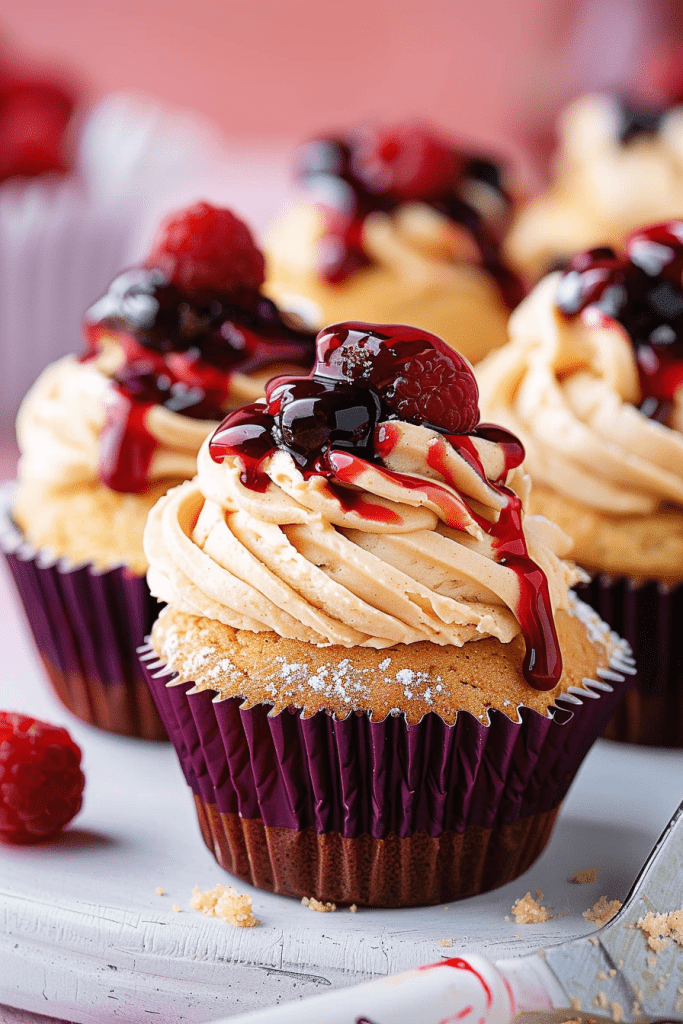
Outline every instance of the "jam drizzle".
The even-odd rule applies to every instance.
[[[149,469],[157,443],[145,425],[148,412],[156,405],[195,419],[220,420],[223,416],[233,373],[254,374],[271,366],[290,364],[309,369],[314,356],[314,336],[287,323],[275,305],[257,290],[242,289],[226,295],[219,292],[193,292],[181,289],[156,268],[142,267],[124,272],[112,283],[107,294],[86,313],[83,330],[88,348],[83,360],[93,359],[107,339],[113,338],[123,353],[124,360],[112,377],[113,395],[100,441],[99,477],[110,489],[137,494],[149,485]]]
[[[555,302],[559,310],[568,318],[580,315],[585,322],[618,323],[624,329],[635,351],[641,390],[641,413],[666,424],[670,419],[675,394],[683,385],[683,221],[672,221],[646,230],[634,232],[626,239],[624,255],[619,256],[611,248],[598,248],[579,254],[572,259],[560,280]]]
[[[307,378],[275,378],[267,387],[265,400],[228,415],[210,440],[209,453],[218,464],[228,457],[237,458],[242,485],[263,493],[270,482],[263,465],[278,449],[290,453],[305,479],[321,475],[327,482],[328,494],[339,502],[341,508],[374,522],[389,523],[401,521],[393,509],[366,500],[359,478],[370,470],[400,487],[422,492],[438,508],[445,524],[462,532],[472,520],[491,538],[495,560],[513,571],[518,581],[517,616],[527,645],[522,669],[527,682],[537,690],[553,689],[561,679],[562,661],[553,619],[547,577],[529,555],[523,529],[521,500],[506,484],[508,473],[522,463],[525,453],[520,441],[501,427],[471,420],[471,403],[476,404],[476,383],[471,375],[470,394],[463,395],[462,365],[456,353],[452,355],[450,386],[444,382],[444,403],[461,400],[467,411],[463,417],[469,433],[454,434],[437,423],[424,423],[442,435],[427,447],[427,464],[443,478],[443,482],[392,471],[384,463],[399,438],[396,413],[386,403],[393,398],[395,382],[387,378],[386,353],[398,358],[402,349],[389,327],[344,323],[319,332],[317,362]],[[447,464],[449,447],[457,452],[487,485],[503,498],[497,521],[491,522],[468,507]],[[503,454],[503,467],[496,481],[489,480],[475,444],[476,437],[494,443]],[[424,346],[433,335],[402,327],[404,344],[413,345],[420,336]],[[346,403],[352,421],[346,424],[340,414]],[[341,359],[334,363],[329,354],[345,347]],[[358,358],[351,358],[356,345]],[[373,364],[379,374],[373,378]]]
[[[328,283],[338,284],[371,262],[362,245],[363,223],[372,212],[392,213],[406,200],[419,201],[427,204],[453,222],[465,228],[477,247],[481,262],[495,280],[506,304],[512,310],[526,294],[522,282],[504,262],[501,252],[501,233],[475,204],[476,189],[484,186],[495,192],[501,204],[509,214],[512,207],[511,197],[503,186],[501,168],[491,160],[463,155],[444,142],[437,134],[417,124],[406,124],[373,133],[361,131],[343,138],[319,138],[302,147],[297,175],[309,188],[325,216],[325,230],[319,246],[319,273]]]

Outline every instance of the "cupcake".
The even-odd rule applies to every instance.
[[[574,257],[566,271],[545,277],[510,319],[510,343],[477,368],[484,413],[520,435],[527,452],[526,465],[533,482],[530,509],[554,519],[574,540],[573,557],[594,576],[585,596],[612,626],[630,641],[638,666],[637,689],[630,693],[609,734],[637,742],[678,746],[683,745],[683,648],[676,626],[683,609],[683,224],[678,221],[632,234],[619,254],[603,247]]]
[[[288,322],[262,293],[263,259],[246,226],[228,211],[201,203],[170,218],[162,227],[145,264],[123,272],[85,316],[86,354],[66,357],[47,368],[26,397],[16,422],[20,449],[19,488],[7,504],[2,544],[17,582],[45,668],[59,697],[78,717],[113,731],[152,738],[164,734],[141,675],[135,652],[159,609],[147,591],[142,536],[147,512],[168,488],[195,475],[198,448],[227,412],[259,397],[272,374],[306,372],[313,360],[314,336]]]
[[[505,242],[505,252],[511,264],[528,281],[535,282],[544,274],[561,266],[578,251],[603,245],[620,247],[633,230],[683,215],[683,107],[679,106],[666,110],[645,107],[608,95],[590,95],[577,100],[566,109],[560,121],[560,140],[554,178],[547,190],[519,213]]]
[[[310,203],[291,208],[274,227],[266,243],[268,293],[283,305],[303,306],[319,326],[353,315],[380,322],[403,321],[436,333],[475,361],[506,340],[505,325],[510,311],[524,295],[519,282],[501,259],[500,244],[513,208],[503,168],[489,159],[460,152],[433,130],[415,122],[386,127],[360,129],[341,138],[321,138],[307,144],[301,152],[298,175],[312,197]]]
[[[245,881],[290,896],[378,906],[422,905],[469,896],[505,883],[527,869],[546,844],[561,801],[585,753],[613,710],[629,665],[628,649],[570,589],[581,575],[564,557],[570,542],[556,525],[524,514],[528,491],[520,443],[502,428],[479,424],[476,385],[468,363],[439,339],[415,328],[348,323],[324,329],[318,337],[316,365],[309,378],[280,378],[268,383],[267,398],[227,417],[198,453],[198,477],[169,492],[151,511],[145,533],[151,591],[166,604],[142,656],[150,686],[193,792],[204,839],[222,866]]]

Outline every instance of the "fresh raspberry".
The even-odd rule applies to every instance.
[[[80,768],[81,752],[65,729],[18,713],[0,712],[0,840],[11,843],[27,844],[41,841],[54,835],[75,816],[81,807],[85,778]]]
[[[369,130],[360,136],[353,158],[354,171],[372,193],[386,194],[399,201],[423,199],[431,197],[446,189],[456,175],[461,163],[459,156],[442,138],[421,124],[408,122],[380,129]]]
[[[25,80],[11,83],[0,101],[0,137],[2,141],[0,152],[0,178],[4,179],[12,176],[31,176],[50,171],[66,171],[67,165],[64,144],[65,132],[74,108],[74,100],[67,90],[54,82]]]
[[[349,322],[325,328],[317,337],[317,358],[314,370],[314,378],[366,383],[376,390],[389,410],[407,422],[430,425],[448,433],[469,433],[479,422],[478,389],[472,369],[467,361],[438,337],[416,328],[399,325],[377,325]]]
[[[256,291],[264,281],[265,271],[263,255],[256,246],[248,227],[228,210],[214,207],[205,202],[200,203],[170,216],[162,225],[146,261],[146,266],[158,268],[178,287],[190,291],[212,291],[226,293],[245,290]]]

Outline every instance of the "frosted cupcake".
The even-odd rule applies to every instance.
[[[18,491],[11,501],[12,527],[3,539],[45,666],[59,696],[78,716],[108,729],[152,737],[163,731],[141,679],[135,652],[158,610],[146,587],[142,534],[148,510],[169,487],[195,475],[198,448],[227,412],[262,395],[266,380],[277,372],[304,372],[312,365],[314,336],[283,319],[272,301],[262,295],[263,259],[246,226],[228,211],[200,203],[165,222],[145,264],[122,273],[85,317],[86,354],[80,357],[68,356],[46,369],[24,400],[16,425],[21,454]]]
[[[528,490],[520,443],[503,429],[478,423],[477,388],[468,364],[440,339],[413,328],[348,323],[320,332],[314,372],[308,378],[271,380],[266,399],[229,416],[199,452],[197,478],[168,493],[151,511],[145,534],[151,591],[168,605],[155,625],[144,661],[150,685],[194,795],[204,839],[225,869],[259,886],[293,896],[380,906],[427,904],[472,895],[511,880],[533,863],[549,837],[555,815],[579,763],[614,708],[629,661],[627,648],[569,589],[581,575],[564,558],[570,542],[555,525],[524,513]]]
[[[507,316],[523,295],[520,284],[500,256],[500,241],[509,223],[513,202],[502,167],[489,159],[460,152],[432,130],[414,122],[378,129],[360,129],[341,138],[322,138],[305,145],[300,156],[299,177],[311,195],[312,202],[293,208],[280,219],[267,238],[267,290],[276,300],[295,307],[305,300],[305,307],[318,326],[353,315],[378,322],[408,322],[438,334],[474,361],[504,342]]]
[[[555,520],[574,540],[573,556],[595,576],[586,598],[632,643],[638,666],[638,689],[629,695],[612,733],[624,739],[670,745],[683,744],[683,650],[676,625],[683,607],[683,289],[683,222],[672,223],[631,235],[621,255],[603,248],[575,256],[564,273],[548,275],[510,318],[510,344],[487,359],[478,370],[484,413],[516,432],[525,443],[527,468],[534,482],[530,508]]]
[[[511,263],[527,280],[535,282],[545,273],[563,264],[578,251],[597,246],[621,246],[628,234],[637,228],[683,216],[683,106],[667,110],[641,107],[622,99],[601,94],[580,98],[566,109],[560,120],[560,142],[554,178],[549,188],[517,216],[505,244],[505,251]]]

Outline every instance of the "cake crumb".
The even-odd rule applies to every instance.
[[[583,870],[576,870],[569,881],[580,885],[597,883],[598,877],[598,871],[594,868]]]
[[[172,909],[174,912],[178,913],[182,912],[180,906],[176,905],[178,904],[173,904]]]
[[[656,954],[669,946],[672,941],[683,947],[683,910],[679,910],[661,914],[650,912],[638,920],[636,925],[647,937],[648,945]]]
[[[607,979],[607,975],[604,971],[600,971],[597,975],[598,980],[605,980]]]
[[[510,921],[510,917],[509,915],[505,915],[504,918],[505,921],[508,922]]]
[[[570,1003],[573,1010],[578,1011],[581,1009],[581,1005],[580,1000],[576,997],[570,997]]]
[[[450,939],[440,939],[437,944],[441,947],[446,947],[450,948],[452,945],[452,943]]]
[[[653,969],[656,965],[657,961],[657,954],[652,954],[647,957],[647,964],[649,969]]]
[[[227,886],[219,883],[212,889],[203,891],[197,886],[193,888],[190,904],[193,909],[208,916],[217,917],[233,927],[253,927],[261,923],[252,913],[252,897],[238,892],[231,886]]]
[[[163,887],[160,886],[155,889],[156,895],[160,896],[164,895],[164,891]]]
[[[612,968],[608,973],[609,973],[609,977],[612,978],[616,976],[617,972],[616,968]]]
[[[537,889],[536,892],[536,896],[537,900],[541,901],[544,897],[544,896],[543,892],[539,889]]]
[[[302,905],[307,907],[311,910],[321,913],[328,913],[336,911],[336,904],[331,902],[324,902],[320,901],[314,897],[303,897],[301,901]]]
[[[608,1003],[607,997],[605,993],[599,990],[593,1002],[596,1007],[605,1008],[607,1007]]]
[[[622,1021],[623,1015],[623,1007],[617,1002],[610,1003],[612,1018],[617,1024]]]
[[[352,913],[356,913],[358,909],[356,904],[355,903],[350,905],[349,910]]]
[[[516,924],[528,924],[541,923],[551,920],[545,907],[541,905],[528,892],[525,896],[517,900],[510,909]]]
[[[604,894],[591,908],[583,912],[582,916],[587,920],[593,923],[598,927],[606,923],[614,917],[622,905],[620,901],[616,900],[607,901]]]

